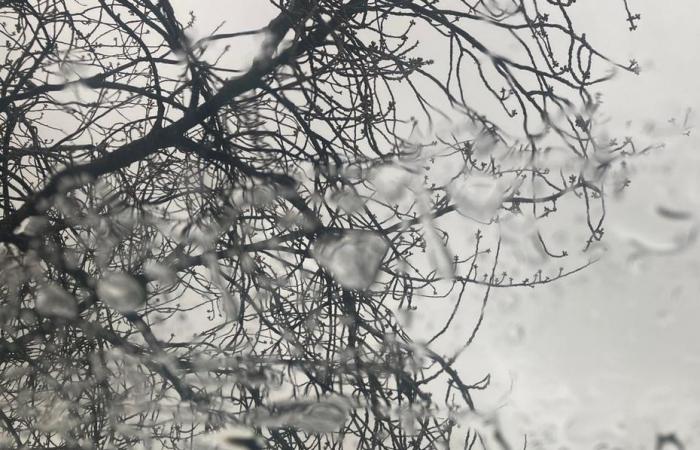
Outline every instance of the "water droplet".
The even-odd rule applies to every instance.
[[[124,314],[133,312],[144,304],[146,300],[146,293],[144,289],[138,281],[129,275],[123,272],[109,272],[98,281],[96,290],[99,298],[105,303],[117,311]]]
[[[120,237],[125,237],[131,233],[139,221],[139,213],[137,209],[126,207],[120,207],[110,214],[111,229]]]
[[[491,176],[480,174],[470,174],[458,178],[451,183],[448,187],[448,191],[453,201],[458,212],[464,216],[483,223],[490,223],[493,218],[501,206],[507,189],[503,182]]]
[[[150,260],[145,262],[143,267],[145,275],[151,280],[158,281],[167,284],[173,284],[177,281],[177,277],[175,272],[169,267],[156,261]]]
[[[375,232],[354,230],[346,230],[342,236],[324,236],[316,240],[312,249],[312,254],[318,264],[328,271],[338,283],[349,289],[367,289],[374,280],[389,246],[386,240]]]
[[[64,177],[60,179],[57,189],[59,191],[57,192],[66,193],[82,186],[93,182],[94,178],[91,174],[82,173],[77,175]]]
[[[243,199],[245,203],[255,206],[262,207],[270,205],[275,200],[278,195],[277,189],[271,184],[259,184],[243,191]]]
[[[336,190],[331,193],[328,198],[331,204],[333,204],[348,215],[352,214],[360,210],[365,205],[365,200],[354,192],[350,190]]]
[[[212,450],[262,450],[264,447],[264,442],[262,438],[256,434],[254,430],[250,428],[241,426],[230,426],[216,432],[205,435],[198,439],[204,448]]]
[[[694,218],[692,212],[680,209],[670,208],[662,205],[658,205],[656,210],[659,215],[668,219],[673,220],[686,220]]]
[[[410,186],[415,175],[405,168],[395,164],[382,164],[371,171],[370,176],[370,180],[380,198],[390,203],[395,203],[403,198],[407,191],[407,187]]]
[[[695,222],[687,231],[675,233],[670,240],[658,242],[640,236],[630,235],[627,239],[628,245],[633,249],[629,256],[629,260],[633,261],[642,257],[652,255],[671,255],[686,251],[694,245],[700,232],[700,226]]]
[[[487,130],[482,130],[479,134],[474,140],[472,147],[476,155],[480,157],[486,157],[492,153],[499,143],[496,135],[492,133]]]
[[[206,266],[209,271],[212,283],[217,287],[221,294],[221,305],[224,313],[228,319],[232,321],[237,320],[240,312],[240,303],[237,296],[232,295],[227,286],[222,275],[220,266],[215,254],[208,252],[203,258]]]
[[[222,308],[225,315],[229,320],[233,321],[238,319],[240,312],[240,302],[237,297],[231,294],[224,290],[222,290]]]
[[[346,399],[340,398],[328,398],[317,401],[303,399],[277,403],[272,407],[270,412],[259,410],[255,411],[255,422],[259,425],[263,425],[271,427],[291,427],[314,433],[328,433],[340,431],[349,415],[350,405]]]
[[[24,219],[20,224],[14,231],[16,235],[22,234],[33,237],[40,236],[49,225],[49,222],[47,218],[43,216],[31,216]]]
[[[505,338],[508,344],[513,345],[521,344],[525,337],[525,330],[522,324],[514,324],[507,329]]]
[[[255,261],[253,257],[248,254],[249,253],[244,252],[239,255],[239,261],[241,269],[244,273],[250,274],[255,272],[257,266]]]
[[[201,223],[193,224],[189,229],[185,228],[187,232],[187,238],[193,243],[207,249],[213,248],[222,230],[218,223]]]
[[[37,295],[36,304],[37,311],[43,315],[52,316],[68,319],[75,319],[78,315],[78,309],[74,297],[57,285],[53,284],[48,284],[40,289]]]
[[[437,231],[434,225],[429,202],[426,193],[422,192],[417,198],[417,205],[421,223],[423,227],[423,236],[431,266],[434,267],[438,275],[443,278],[448,279],[453,278],[455,269],[450,252],[444,244]]]
[[[536,220],[530,216],[525,214],[508,214],[499,221],[499,225],[500,235],[504,244],[508,246],[518,258],[525,262],[539,264],[545,261],[547,256],[539,239],[537,224]]]
[[[669,433],[665,434],[661,433],[657,435],[656,449],[661,450],[680,450],[684,449],[683,443],[681,441],[676,435],[675,433]]]
[[[24,308],[20,310],[19,319],[24,323],[28,325],[33,325],[38,322],[38,318],[34,310]]]
[[[423,228],[423,236],[426,243],[426,247],[431,266],[436,269],[437,274],[441,277],[447,279],[453,278],[455,269],[453,263],[450,252],[444,244],[433,225],[432,220],[428,217],[424,216],[422,220]]]

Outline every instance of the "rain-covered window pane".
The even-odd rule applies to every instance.
[[[0,3],[0,449],[631,449],[691,449],[700,446],[700,350],[697,329],[698,191],[696,53],[698,6],[692,2],[508,0],[158,0],[25,0]]]

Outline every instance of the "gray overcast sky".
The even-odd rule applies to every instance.
[[[505,417],[520,414],[521,431],[528,432],[531,444],[540,439],[545,449],[551,436],[571,443],[571,448],[592,448],[598,440],[619,443],[620,448],[652,448],[656,432],[676,432],[688,448],[700,448],[700,327],[699,274],[700,252],[693,242],[677,255],[649,256],[631,264],[628,257],[635,248],[631,239],[662,248],[673,244],[675,237],[688,231],[694,221],[674,222],[656,213],[659,205],[686,210],[697,218],[700,211],[700,138],[700,130],[694,129],[689,136],[668,137],[666,148],[637,163],[638,170],[626,195],[608,205],[607,238],[611,250],[606,259],[575,279],[529,292],[521,292],[516,301],[509,292],[497,296],[487,316],[487,325],[473,356],[483,355],[493,366],[502,393],[489,393]],[[621,131],[631,119],[630,135],[634,135],[651,120],[660,128],[671,128],[667,122],[672,117],[683,119],[688,107],[696,111],[689,121],[700,112],[700,91],[698,84],[700,29],[695,22],[700,15],[700,2],[685,0],[669,2],[631,0],[632,9],[643,14],[639,29],[631,34],[621,27],[614,29],[604,10],[619,6],[616,2],[593,0],[577,3],[588,9],[582,17],[593,41],[620,58],[636,57],[643,66],[642,77],[626,76],[605,87],[605,111]],[[512,381],[512,390],[507,400],[500,401]],[[523,336],[515,343],[513,336]]]

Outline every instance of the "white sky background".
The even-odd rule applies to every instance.
[[[661,247],[672,243],[675,235],[686,232],[694,221],[672,221],[657,214],[659,204],[700,214],[700,148],[700,128],[686,136],[666,138],[667,147],[640,161],[630,189],[623,198],[609,202],[605,236],[611,250],[603,261],[579,276],[535,290],[503,290],[494,292],[478,342],[462,358],[465,373],[477,375],[492,371],[494,387],[476,399],[487,410],[495,406],[505,429],[518,442],[524,432],[529,435],[530,448],[551,448],[554,443],[570,442],[571,448],[593,448],[598,439],[627,448],[652,448],[656,432],[676,432],[689,448],[700,448],[700,361],[700,304],[697,293],[700,289],[700,251],[692,244],[678,255],[645,257],[633,264],[627,259],[632,249],[631,238]],[[661,130],[672,116],[683,120],[687,107],[700,112],[700,54],[697,47],[700,42],[700,2],[693,0],[630,0],[632,11],[643,14],[637,32],[629,33],[621,0],[580,0],[576,3],[578,30],[585,30],[592,44],[623,63],[634,56],[642,66],[642,76],[623,75],[604,89],[605,113],[611,117],[611,128],[622,134],[637,135],[650,120]],[[197,33],[205,34],[226,19],[226,31],[263,27],[274,13],[263,1],[176,1],[182,20],[190,9],[197,13]],[[257,46],[237,50],[243,60],[254,56]]]
[[[471,357],[482,356],[490,362],[495,375],[494,392],[489,393],[493,404],[500,406],[505,428],[516,422],[509,415],[519,413],[530,420],[520,429],[529,433],[531,445],[541,441],[543,448],[551,448],[552,443],[569,442],[572,448],[593,448],[598,441],[618,444],[623,448],[652,448],[656,432],[676,432],[688,449],[700,446],[700,329],[699,274],[700,256],[697,245],[689,245],[681,254],[647,257],[633,264],[628,260],[631,237],[660,248],[672,242],[676,234],[687,232],[692,222],[674,222],[656,213],[659,204],[700,214],[700,130],[696,129],[688,136],[666,138],[666,148],[640,162],[639,172],[633,176],[631,188],[622,199],[609,203],[606,230],[610,252],[604,260],[575,278],[527,292],[498,292],[486,316],[486,326]],[[604,89],[604,111],[622,131],[631,119],[629,135],[636,136],[644,124],[654,120],[658,128],[669,127],[667,120],[674,116],[682,121],[687,107],[700,112],[700,91],[698,84],[700,29],[694,22],[700,13],[700,2],[688,0],[677,1],[631,0],[632,10],[643,14],[639,29],[632,34],[612,21],[607,9],[621,15],[617,2],[599,0],[577,1],[583,9],[579,29],[586,29],[593,44],[624,61],[634,56],[642,65],[642,76],[623,76]],[[501,396],[506,394],[512,379],[512,390],[505,401]],[[469,353],[462,361],[471,361]]]

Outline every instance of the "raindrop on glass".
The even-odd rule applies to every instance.
[[[18,227],[14,230],[14,234],[18,235],[23,234],[27,236],[33,236],[31,237],[40,236],[44,232],[49,225],[48,218],[41,216],[30,216],[23,220]]]
[[[146,299],[146,292],[139,282],[129,275],[123,272],[109,272],[100,279],[97,284],[97,294],[100,299],[108,305],[117,311],[124,314],[133,312],[144,304]]]
[[[458,212],[462,215],[479,222],[489,223],[496,214],[502,204],[506,190],[503,183],[491,176],[480,174],[472,174],[456,178],[448,187],[448,191],[453,201]]]
[[[312,254],[318,264],[328,271],[339,284],[350,289],[367,289],[374,280],[384,256],[388,248],[388,242],[378,234],[373,232],[350,230],[339,236],[325,236],[318,239],[312,249]]]
[[[43,315],[58,317],[66,319],[75,319],[78,315],[78,309],[74,297],[60,287],[54,284],[48,284],[40,289],[37,295],[36,304],[37,311]]]

